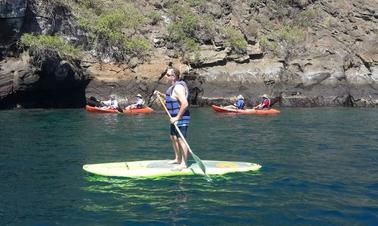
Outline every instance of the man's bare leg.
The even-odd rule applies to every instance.
[[[176,136],[170,136],[172,142],[172,146],[175,154],[175,159],[169,162],[169,163],[174,164],[180,164],[182,159],[181,152],[178,142],[178,140]]]
[[[231,109],[236,109],[238,108],[233,105],[226,105],[228,106],[223,106],[224,108]]]
[[[185,143],[181,138],[178,138],[178,143],[180,147],[181,160],[180,167],[185,168],[189,167],[188,166],[187,162],[188,160],[188,148]]]

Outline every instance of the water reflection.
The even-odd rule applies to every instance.
[[[81,188],[87,192],[91,193],[90,198],[85,200],[84,210],[97,213],[106,211],[116,213],[121,215],[123,219],[138,219],[141,221],[158,220],[162,222],[181,223],[192,220],[193,215],[198,214],[199,219],[208,211],[210,206],[220,210],[231,205],[246,208],[250,205],[249,201],[244,200],[246,196],[252,199],[250,188],[258,185],[253,181],[253,178],[259,175],[254,173],[242,173],[213,177],[213,183],[209,183],[204,180],[202,176],[182,177],[168,177],[152,179],[141,179],[113,178],[89,175],[84,178],[88,183]],[[229,196],[239,197],[237,203],[228,199]]]
[[[183,179],[172,179],[168,178],[162,179],[129,179],[107,178],[95,176],[89,176],[85,178],[91,185],[82,188],[86,191],[90,192],[94,195],[92,199],[87,199],[86,204],[82,209],[93,212],[101,212],[105,211],[114,212],[121,215],[124,220],[131,219],[144,219],[144,221],[152,220],[160,220],[163,222],[167,220],[174,222],[181,218],[179,214],[188,210],[188,197],[186,193],[188,189],[185,186],[188,182]],[[99,194],[107,197],[104,203],[104,197],[98,197]]]

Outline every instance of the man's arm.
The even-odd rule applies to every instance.
[[[262,107],[263,106],[262,103],[261,103],[256,106],[252,108],[254,109],[258,109]]]
[[[157,95],[163,98],[164,100],[166,97],[167,96],[163,93],[157,90],[155,90],[154,93],[154,95]]]

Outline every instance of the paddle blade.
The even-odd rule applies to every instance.
[[[198,156],[193,153],[191,153],[193,158],[199,166],[204,173],[205,175],[206,173],[206,168],[202,161]]]
[[[200,168],[203,172],[205,176],[207,181],[209,182],[213,182],[212,181],[211,177],[206,174],[206,168],[201,159],[196,155],[192,152],[191,153],[191,154],[193,158],[196,162]]]
[[[121,113],[123,113],[123,109],[119,107],[115,108]]]

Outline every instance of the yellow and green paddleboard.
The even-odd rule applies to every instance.
[[[148,161],[118,162],[111,163],[89,164],[84,165],[83,169],[88,172],[96,175],[118,177],[156,177],[169,176],[192,175],[204,175],[197,163],[191,164],[188,168],[182,169],[177,168],[178,165],[169,163],[170,160],[150,160]],[[261,165],[253,163],[244,162],[224,161],[202,160],[206,168],[206,174],[211,175],[221,175],[229,173],[253,171],[258,171],[261,167]]]

